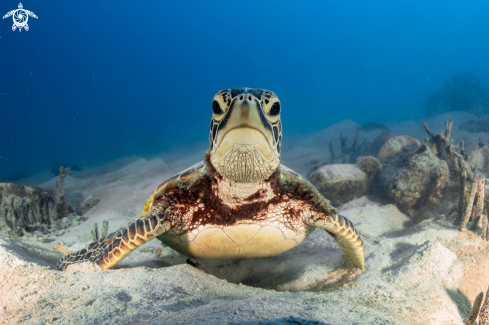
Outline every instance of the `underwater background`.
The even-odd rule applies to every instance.
[[[422,118],[441,110],[470,109],[466,104],[476,98],[471,111],[481,117],[488,113],[489,49],[488,1],[280,1],[111,1],[95,2],[35,1],[23,2],[24,9],[34,12],[39,18],[28,18],[29,31],[12,31],[12,17],[0,20],[0,179],[10,180],[52,169],[58,164],[75,164],[83,169],[130,155],[152,156],[182,147],[204,146],[207,140],[213,95],[222,88],[249,87],[270,89],[278,95],[283,106],[284,143],[304,134],[318,131],[347,118],[361,124]],[[1,16],[18,7],[18,2],[7,0],[0,3]],[[455,90],[448,86],[455,82],[466,94],[450,99]]]

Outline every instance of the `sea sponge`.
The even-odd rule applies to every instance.
[[[43,233],[48,233],[53,231],[71,226],[77,216],[76,212],[65,200],[63,181],[70,171],[61,167],[60,170],[59,182],[56,182],[56,194],[54,197],[51,193],[38,188],[19,185],[12,183],[0,183],[0,229],[5,235],[15,237],[23,236],[26,232],[30,233],[36,231]]]

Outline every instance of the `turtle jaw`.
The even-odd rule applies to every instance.
[[[249,127],[242,126],[230,130],[224,135],[218,147],[214,148],[211,153],[210,159],[212,164],[219,174],[225,178],[236,182],[249,183],[253,183],[265,180],[269,178],[277,168],[279,164],[279,156],[277,152],[270,147],[268,141],[263,133],[256,129]]]

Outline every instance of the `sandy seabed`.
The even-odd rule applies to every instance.
[[[24,241],[0,237],[0,324],[134,324],[226,324],[230,322],[287,317],[291,315],[335,324],[462,324],[469,313],[476,295],[489,286],[489,243],[470,231],[460,232],[448,221],[433,211],[433,218],[415,224],[393,204],[381,204],[365,196],[338,206],[340,213],[350,219],[364,236],[366,255],[365,271],[357,270],[327,233],[318,228],[299,246],[276,257],[238,260],[202,261],[209,273],[204,273],[186,264],[185,257],[153,240],[137,250],[112,270],[102,270],[87,264],[78,265],[74,270],[62,272],[55,268],[56,261],[64,255],[51,248],[61,240],[69,250],[78,250],[90,242],[90,231],[96,222],[100,225],[104,219],[109,222],[109,232],[124,226],[139,214],[146,199],[155,187],[179,171],[202,159],[204,150],[191,150],[182,154],[149,160],[133,157],[100,167],[72,174],[64,180],[68,201],[84,200],[90,197],[101,201],[83,216],[87,221],[56,236],[43,237],[41,241]],[[285,143],[282,162],[303,174],[307,174],[307,163],[313,158],[328,160],[328,145],[332,140],[339,149],[339,133],[346,134],[353,138],[356,124],[351,121],[343,121],[313,135]],[[488,143],[489,134],[458,131],[456,126],[474,117],[466,113],[457,113],[427,120],[431,130],[436,133],[444,129],[444,121],[452,116],[455,122],[452,137],[457,141],[463,137],[468,148],[477,143],[480,136]],[[422,141],[425,136],[421,120],[387,124],[393,135],[408,134]],[[39,185],[47,190],[53,188],[54,179]],[[360,134],[372,140],[380,131]]]

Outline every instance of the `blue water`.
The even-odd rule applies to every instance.
[[[76,163],[83,168],[133,154],[149,156],[174,148],[207,141],[213,94],[223,88],[247,86],[273,90],[281,99],[285,142],[298,134],[317,131],[344,119],[351,119],[360,124],[372,121],[390,121],[425,117],[425,103],[430,93],[440,88],[454,73],[467,70],[482,79],[484,86],[489,82],[489,3],[485,1],[247,1],[46,1],[23,1],[24,8],[34,12],[39,18],[29,18],[30,31],[12,31],[12,17],[0,21],[0,179],[20,170],[31,174],[53,168],[54,161]],[[5,0],[0,3],[0,15],[17,8],[18,1]]]

